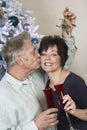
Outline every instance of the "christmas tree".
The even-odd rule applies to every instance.
[[[0,81],[1,79],[5,73],[6,69],[6,63],[3,56],[2,55],[2,49],[3,47],[6,43],[7,39],[8,39],[17,35],[23,31],[25,30],[29,32],[31,36],[32,42],[37,48],[39,44],[39,38],[43,37],[41,36],[43,35],[38,34],[37,31],[39,27],[39,25],[35,25],[34,22],[35,24],[35,17],[32,17],[32,11],[22,9],[22,3],[18,3],[20,2],[16,0],[0,0]]]

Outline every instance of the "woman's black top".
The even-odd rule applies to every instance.
[[[84,80],[79,76],[71,72],[70,73],[67,77],[64,82],[63,87],[65,93],[70,95],[71,97],[75,102],[77,107],[83,109],[87,109],[87,85],[86,85]],[[59,109],[58,112],[58,118],[59,122],[57,126],[58,128],[58,130],[70,130],[69,127],[69,126],[65,113],[63,109],[58,103],[58,99],[59,99],[57,91],[52,91],[52,94],[55,106],[56,107]],[[70,115],[70,117],[73,127],[79,130],[87,130],[87,121],[80,120],[80,119]],[[50,88],[49,87],[49,80],[46,86],[46,89]]]

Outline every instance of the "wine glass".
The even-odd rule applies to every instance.
[[[50,88],[46,89],[43,90],[43,91],[46,97],[48,108],[54,108],[55,106],[52,94],[52,89]]]
[[[63,87],[63,84],[59,84],[54,86],[57,92],[58,92],[59,98],[59,102],[62,108],[64,108],[64,107],[66,103],[63,103],[63,97],[65,94]],[[67,122],[68,120],[70,130],[78,130],[74,128],[73,128],[69,115],[65,110],[65,113],[67,118]]]

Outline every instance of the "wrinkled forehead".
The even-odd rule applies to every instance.
[[[25,43],[26,52],[27,50],[29,54],[30,51],[30,53],[36,50],[35,46],[32,44],[31,40],[26,40],[24,41]]]
[[[34,49],[34,46],[31,41],[31,40],[28,39],[24,39],[24,45],[29,47],[31,50],[32,46]]]

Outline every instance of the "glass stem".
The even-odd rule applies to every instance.
[[[65,112],[67,119],[69,124],[70,130],[75,130],[72,125],[70,118],[67,112]]]

